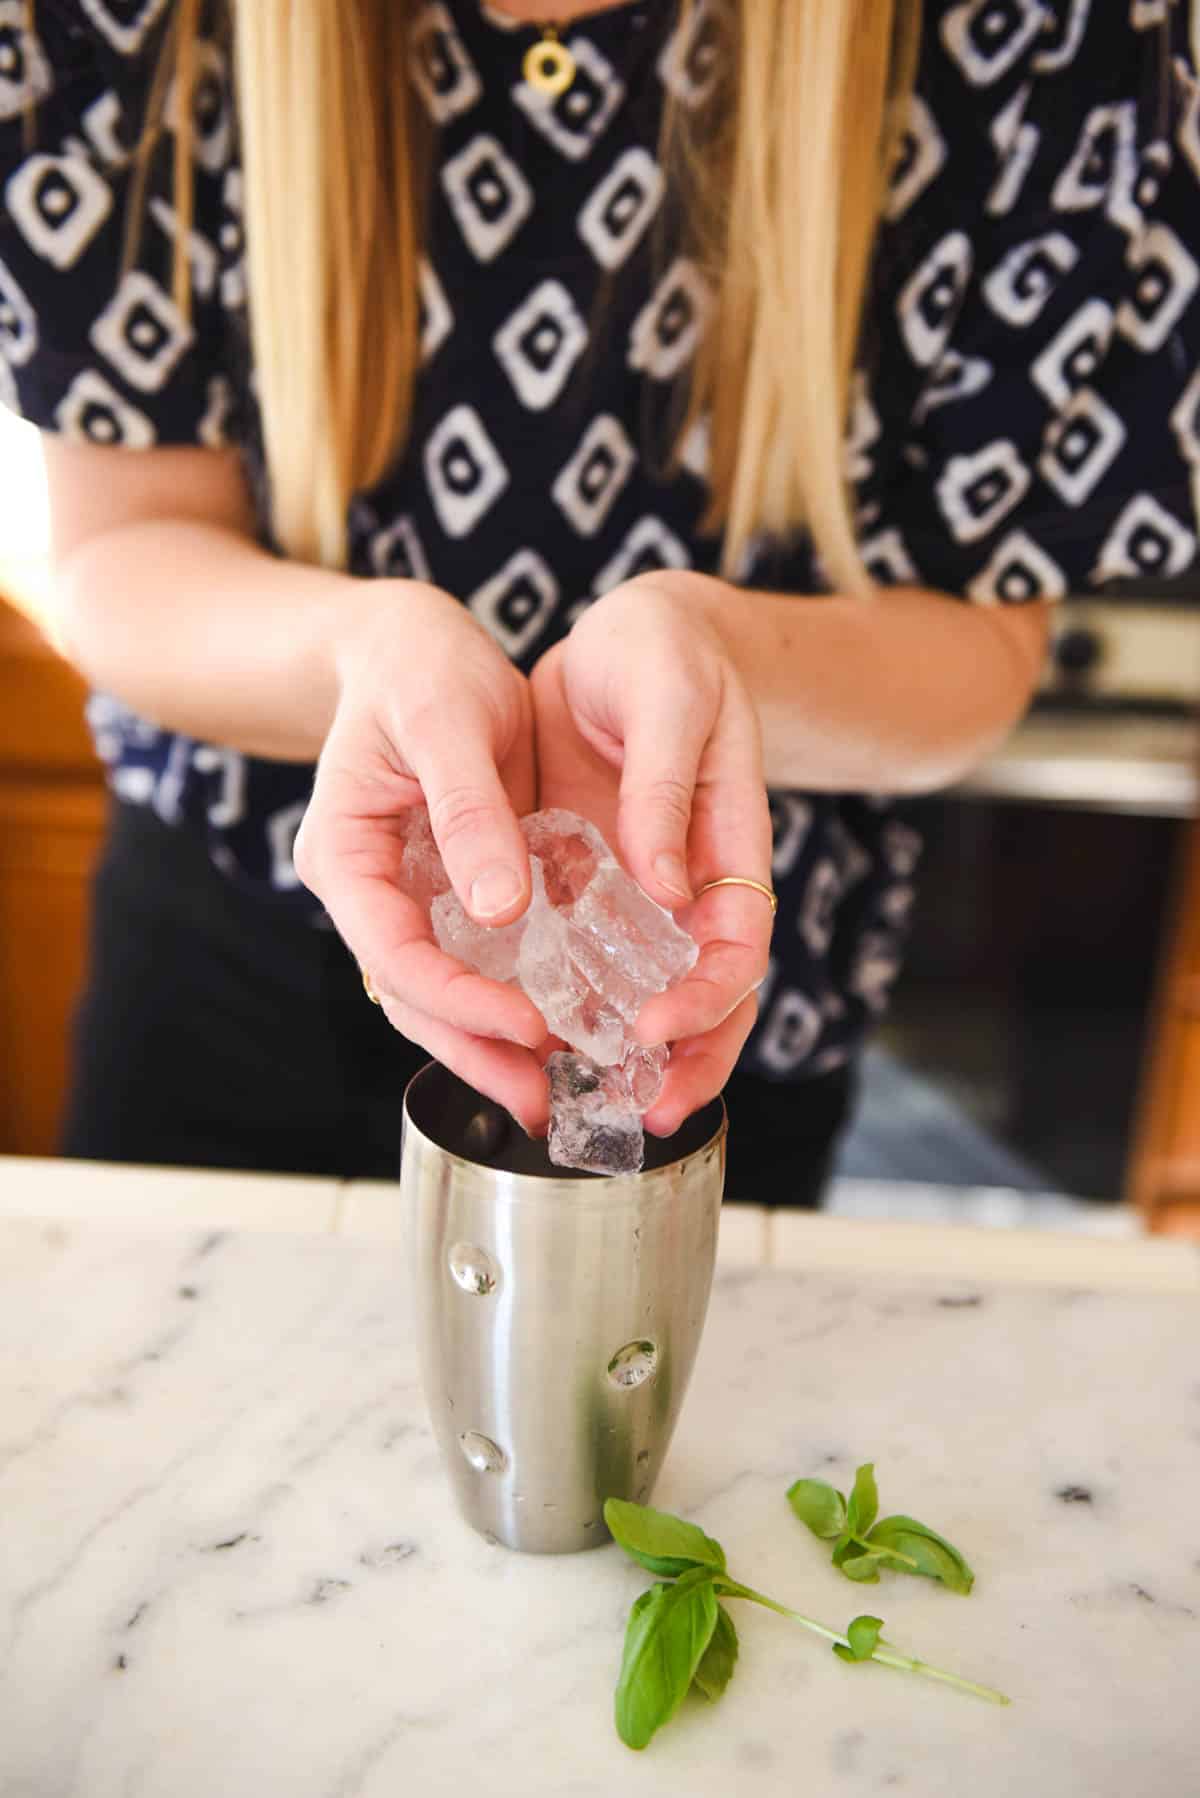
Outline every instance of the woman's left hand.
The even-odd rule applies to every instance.
[[[650,1000],[639,1015],[635,1033],[644,1043],[670,1042],[672,1053],[662,1094],[644,1121],[653,1134],[668,1135],[724,1086],[756,1017],[756,991],[767,969],[773,912],[765,896],[745,887],[722,887],[695,898],[705,883],[733,873],[770,885],[772,840],[758,721],[751,701],[710,610],[720,584],[675,572],[641,576],[613,590],[583,614],[566,640],[544,655],[531,676],[537,746],[539,806],[562,806],[587,816],[617,849],[632,876],[696,938],[701,952],[692,973],[673,989]]]

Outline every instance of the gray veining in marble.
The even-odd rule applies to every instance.
[[[992,1798],[1189,1798],[1200,1791],[1200,1307],[1190,1298],[822,1273],[720,1272],[694,1381],[656,1499],[721,1537],[738,1576],[838,1626],[863,1609],[885,1616],[890,1640],[1012,1694],[1003,1711],[874,1667],[847,1668],[793,1625],[741,1606],[742,1664],[718,1707],[692,1701],[642,1757],[623,1749],[611,1729],[611,1696],[626,1612],[645,1578],[614,1549],[552,1560],[517,1557],[474,1536],[454,1514],[417,1391],[397,1251],[386,1244],[319,1238],[149,1235],[11,1220],[0,1224],[0,1795],[11,1798],[425,1798],[480,1790],[493,1798],[612,1798],[613,1794],[787,1793]],[[979,1577],[971,1599],[896,1578],[863,1590],[842,1580],[786,1508],[784,1488],[802,1472],[846,1482],[865,1458],[876,1459],[885,1507],[923,1516],[965,1549]]]

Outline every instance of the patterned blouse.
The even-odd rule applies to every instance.
[[[928,0],[916,97],[885,205],[846,448],[864,558],[879,583],[916,582],[976,604],[1018,603],[1096,588],[1117,577],[1200,574],[1192,481],[1200,481],[1200,99],[1183,0]],[[419,575],[456,594],[524,669],[597,597],[635,573],[669,565],[714,569],[720,546],[704,532],[706,442],[695,432],[675,473],[665,474],[653,428],[707,323],[711,298],[698,269],[675,248],[656,148],[664,95],[695,105],[714,79],[716,55],[704,5],[685,31],[670,0],[637,0],[584,19],[565,32],[579,73],[559,99],[540,97],[520,77],[533,32],[474,0],[429,0],[415,9],[409,78],[438,130],[423,297],[423,363],[409,445],[380,483],[356,496],[349,517],[350,567],[357,575]],[[38,0],[28,29],[24,0],[0,1],[0,398],[43,427],[103,445],[239,445],[271,543],[246,331],[240,166],[228,51],[216,30],[204,48],[197,94],[192,319],[168,297],[178,222],[162,170],[153,181],[137,259],[122,273],[122,217],[131,161],[170,0]],[[839,1065],[883,1006],[899,964],[920,844],[917,832],[881,797],[776,792],[774,874],[780,897],[771,973],[741,1066],[780,1081]],[[295,875],[290,852],[313,772],[173,734],[97,692],[89,717],[115,793],[207,838],[215,864],[233,881],[329,922]],[[746,585],[806,594],[823,584],[804,540],[761,546],[742,572]]]

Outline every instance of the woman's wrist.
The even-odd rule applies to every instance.
[[[464,609],[448,594],[426,582],[400,578],[367,578],[338,574],[330,577],[332,587],[319,598],[318,634],[336,707],[348,688],[378,671],[382,660],[394,658],[401,643],[407,654],[418,651],[431,626],[453,622]]]
[[[747,589],[689,570],[669,570],[642,576],[632,585],[655,591],[707,626],[740,679],[760,721],[768,785],[826,791],[926,792],[953,782],[991,751],[1024,711],[1038,675],[1046,637],[1045,606],[976,607],[919,587],[879,588],[860,595],[797,595]]]
[[[756,620],[747,604],[748,596],[745,591],[722,579],[692,570],[667,568],[635,577],[627,586],[631,595],[654,596],[680,610],[689,632],[706,631],[714,643],[745,679],[744,652],[747,647],[747,634],[761,629],[766,620],[760,604]],[[768,600],[773,596],[755,593],[754,602]]]

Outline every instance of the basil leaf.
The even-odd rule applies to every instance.
[[[843,1495],[827,1483],[813,1479],[799,1479],[788,1490],[787,1499],[795,1514],[820,1539],[831,1539],[839,1535],[846,1525],[847,1509]]]
[[[852,1537],[848,1530],[838,1537],[832,1555],[832,1564],[836,1567],[842,1567],[846,1560],[860,1555],[863,1551],[861,1547]]]
[[[847,1578],[860,1583],[878,1583],[879,1577],[878,1569],[881,1557],[871,1553],[853,1555],[840,1563],[840,1569]]]
[[[856,1659],[865,1660],[870,1658],[877,1644],[883,1625],[882,1619],[867,1615],[861,1615],[852,1620],[846,1632],[850,1647]]]
[[[692,1568],[674,1583],[658,1583],[634,1602],[627,1627],[622,1664],[615,1695],[615,1722],[620,1739],[632,1749],[644,1749],[658,1729],[670,1719],[688,1691],[716,1627],[718,1607],[709,1568]]]
[[[675,1577],[699,1566],[724,1572],[726,1565],[724,1553],[719,1543],[707,1537],[699,1527],[675,1516],[630,1501],[608,1498],[603,1506],[605,1521],[614,1538],[630,1556],[649,1571],[664,1577]]]
[[[716,1625],[706,1650],[695,1672],[693,1683],[708,1700],[714,1701],[721,1696],[733,1673],[739,1650],[738,1636],[732,1618],[726,1608],[718,1603]]]
[[[878,1495],[873,1464],[864,1464],[857,1469],[854,1485],[847,1507],[846,1522],[850,1531],[856,1535],[863,1536],[878,1515]]]
[[[973,1577],[955,1552],[928,1538],[901,1534],[895,1545],[898,1550],[917,1562],[917,1573],[939,1580],[949,1588],[965,1595],[972,1589]]]
[[[856,1664],[859,1659],[848,1646],[842,1643],[838,1642],[833,1644],[833,1653],[850,1664]]]
[[[950,1589],[964,1595],[969,1594],[973,1587],[974,1575],[966,1560],[954,1546],[931,1529],[912,1518],[902,1515],[894,1515],[881,1520],[871,1530],[867,1538],[872,1547],[890,1548],[916,1562],[916,1568],[903,1568],[939,1580]]]

